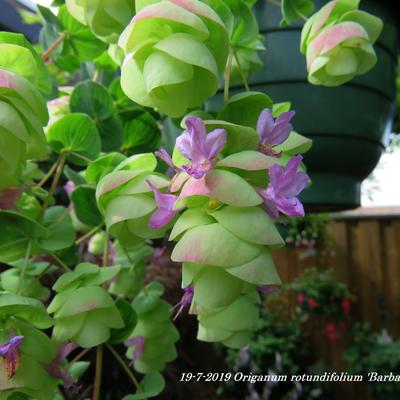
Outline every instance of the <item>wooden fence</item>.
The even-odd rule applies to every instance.
[[[396,337],[400,336],[400,208],[363,209],[347,212],[335,215],[333,221],[329,222],[328,229],[333,243],[331,251],[321,251],[310,257],[304,258],[298,249],[284,249],[276,251],[274,257],[278,269],[283,282],[290,282],[305,269],[312,266],[320,268],[331,267],[337,278],[348,285],[352,293],[356,295],[357,300],[354,311],[354,315],[357,320],[364,322],[370,322],[373,327],[379,329],[384,327],[388,329],[390,334]],[[330,344],[325,340],[321,340],[321,330],[313,338],[313,350],[333,368],[340,371],[346,369],[342,360],[342,344]],[[369,398],[364,384],[339,384],[335,390],[337,398],[361,399],[365,400]]]

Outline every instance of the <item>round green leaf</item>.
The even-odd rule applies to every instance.
[[[92,120],[84,114],[70,114],[63,117],[50,126],[47,132],[47,140],[51,148],[57,152],[66,152],[70,160],[76,164],[81,165],[85,163],[79,155],[83,156],[84,158],[95,159],[98,155],[100,151],[101,145],[99,134]],[[71,154],[71,152],[77,153],[78,155]]]

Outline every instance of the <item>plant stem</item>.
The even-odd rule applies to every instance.
[[[93,394],[93,400],[99,400],[100,396],[101,382],[102,370],[103,350],[103,345],[98,345],[97,348],[96,366],[95,377],[94,387]]]
[[[65,153],[61,153],[58,160],[56,170],[51,186],[47,195],[42,205],[42,207],[37,219],[40,220],[48,206],[53,195],[57,187],[62,174],[66,159],[66,155]]]
[[[25,276],[28,262],[29,260],[31,250],[32,242],[33,241],[29,240],[26,251],[25,255],[24,262],[21,272],[18,284],[18,288],[17,293],[18,295],[21,289],[22,282]]]
[[[106,346],[108,349],[113,355],[122,367],[131,380],[137,390],[137,391],[141,391],[140,385],[130,369],[126,364],[124,361],[113,347],[107,343],[106,342]]]
[[[103,253],[103,267],[106,266],[108,266],[109,262],[110,250],[110,245],[109,234],[107,230],[106,229],[105,238]]]
[[[43,186],[51,176],[54,172],[56,169],[58,165],[59,160],[57,160],[52,166],[48,172],[45,176],[45,177],[35,186],[39,188]]]
[[[237,55],[236,51],[233,52],[237,64],[238,66],[239,73],[240,73],[243,84],[246,90],[246,91],[250,91],[250,89],[245,75],[241,67],[240,61],[238,56]]]
[[[228,58],[226,67],[225,71],[224,90],[224,104],[225,102],[226,104],[229,99],[229,93],[230,79],[231,71],[233,56],[233,52],[231,48],[230,47]]]
[[[58,256],[53,253],[47,253],[56,260],[59,265],[67,271],[69,272],[73,272],[72,271]]]
[[[86,348],[75,357],[68,363],[68,367],[72,365],[76,362],[78,361],[91,350],[93,349],[91,348]]]
[[[90,237],[100,229],[102,228],[103,224],[100,224],[92,229],[88,232],[79,238],[75,241],[75,245],[78,245],[83,242]]]
[[[54,41],[46,51],[42,54],[41,58],[43,61],[47,61],[50,57],[51,55],[64,40],[66,37],[66,32],[64,32]]]
[[[80,159],[89,163],[93,161],[93,160],[90,159],[78,153],[73,151],[69,151],[70,154],[75,156]]]

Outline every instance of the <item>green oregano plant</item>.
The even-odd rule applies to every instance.
[[[311,147],[311,141],[293,130],[292,121],[295,115],[289,103],[274,104],[267,94],[253,91],[246,80],[253,69],[261,65],[260,51],[265,50],[252,9],[253,1],[244,0],[55,0],[52,9],[37,7],[43,26],[39,45],[32,46],[21,34],[0,32],[0,398],[48,400],[118,398],[136,400],[155,397],[164,389],[163,368],[177,357],[175,345],[180,336],[173,322],[187,308],[198,320],[198,339],[240,349],[247,345],[258,320],[260,296],[281,282],[272,259],[272,249],[285,245],[275,225],[281,217],[304,216],[304,209],[297,195],[310,183],[301,155]],[[372,46],[383,27],[379,19],[358,10],[358,0],[333,0],[309,19],[304,28],[300,50],[306,55],[310,83],[330,86],[341,84],[370,69],[377,60]],[[146,280],[146,268],[156,247],[171,246],[171,260],[182,264],[182,300],[173,306],[163,300],[164,287],[160,282]],[[116,362],[106,368],[126,374],[132,389],[115,388],[115,393],[102,393],[103,361],[104,351]],[[282,0],[283,26],[313,13],[312,1]],[[214,109],[208,100],[219,91],[224,104]],[[245,89],[230,95],[231,82]]]

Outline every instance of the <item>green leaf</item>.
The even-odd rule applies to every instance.
[[[79,165],[85,164],[84,158],[95,159],[99,154],[101,144],[99,134],[92,120],[86,114],[70,114],[65,116],[64,116],[50,126],[47,132],[47,140],[51,148],[57,152],[66,152],[68,155],[68,159]],[[77,153],[78,155],[71,154],[71,152]],[[84,159],[78,157],[80,154]]]
[[[83,185],[78,187],[72,192],[71,197],[76,215],[80,221],[86,225],[91,226],[96,226],[100,224],[103,220],[100,212],[98,209],[95,194],[95,188]]]
[[[88,183],[92,185],[97,185],[101,178],[109,173],[113,171],[116,166],[126,159],[125,155],[115,152],[113,152],[108,154],[101,156],[94,161],[89,164],[87,168],[85,173],[85,177]]]
[[[85,113],[91,117],[94,121],[107,119],[111,117],[113,112],[113,101],[111,96],[103,86],[93,81],[84,81],[75,86],[70,98],[70,106],[71,112]]]
[[[310,149],[312,145],[312,140],[306,137],[301,135],[294,131],[292,131],[287,140],[281,144],[275,147],[274,150],[278,152],[283,152],[289,156],[304,153]]]
[[[206,265],[221,267],[229,267],[238,266],[251,261],[259,255],[262,249],[262,246],[249,243],[241,240],[217,223],[194,227],[186,231],[175,247],[170,258],[176,262],[191,262]]]
[[[257,193],[254,188],[238,175],[226,170],[215,169],[205,176],[202,188],[195,178],[190,180],[183,186],[182,192],[178,198],[177,208],[181,206],[180,201],[193,195],[205,195],[215,199],[225,204],[243,207],[255,206],[262,203],[262,199]],[[196,192],[198,188],[206,190],[204,191]]]
[[[263,209],[256,207],[247,207],[245,208],[229,206],[225,206],[216,211],[211,214],[222,226],[238,237],[248,242],[264,245],[284,245],[284,242],[277,229],[274,222]]]
[[[281,0],[281,9],[283,17],[281,22],[281,26],[289,25],[296,21],[300,19],[305,19],[305,17],[311,14],[314,10],[314,4],[312,0]]]
[[[34,220],[28,217],[13,211],[0,211],[0,261],[5,262],[14,261],[25,256],[29,240],[48,237],[49,231]]]
[[[163,390],[165,386],[165,380],[159,372],[153,372],[147,373],[140,383],[141,391],[135,394],[131,394],[124,397],[122,400],[145,400],[152,397],[158,396]]]
[[[48,98],[52,91],[52,82],[51,77],[44,63],[39,56],[31,44],[26,39],[24,35],[15,33],[5,32],[0,32],[0,43],[5,43],[14,44],[22,47],[28,50],[31,54],[35,62],[35,67],[34,71],[35,75],[34,79],[31,83],[35,84],[44,97]],[[17,61],[22,64],[23,60],[21,59]]]
[[[227,272],[247,282],[258,285],[277,285],[281,284],[281,281],[274,264],[270,250],[267,248],[261,252],[259,256],[248,263],[239,266],[225,269]]]
[[[120,313],[125,325],[122,329],[115,329],[111,330],[111,334],[110,337],[109,342],[115,344],[120,343],[127,339],[130,335],[135,327],[137,322],[137,315],[131,304],[126,301],[122,299],[118,299],[115,304]]]
[[[273,103],[270,97],[263,93],[259,92],[245,92],[233,95],[218,114],[217,118],[221,120],[227,121],[235,124],[248,126],[250,127],[255,128],[261,111],[267,108],[272,109]]]
[[[66,208],[61,206],[55,206],[47,209],[41,221],[40,221],[44,227],[48,229],[49,234],[47,238],[39,239],[36,244],[42,249],[46,251],[53,252],[67,248],[73,245],[75,238],[75,233],[72,225],[72,221]]]
[[[208,267],[203,267],[201,271],[194,279],[195,290],[194,291],[193,301],[199,306],[210,310],[228,306],[231,303],[239,296],[243,288],[243,281],[229,274],[222,268]]]
[[[149,112],[144,112],[124,124],[124,134],[122,146],[121,150],[129,150],[136,153],[154,151],[158,149],[161,138],[161,133],[156,121]]]
[[[102,151],[106,152],[113,151],[118,151],[121,146],[123,138],[123,128],[119,120],[113,115],[109,118],[105,120],[100,120],[97,125],[101,139]]]
[[[225,146],[222,151],[223,155],[227,155],[239,152],[245,150],[255,150],[258,148],[259,140],[259,136],[255,130],[255,129],[247,126],[239,125],[224,121],[218,120],[210,120],[206,122],[207,131],[210,131],[217,128],[221,128],[226,130],[227,134],[227,142]]]
[[[157,281],[153,281],[146,286],[145,289],[140,292],[135,298],[132,303],[133,308],[134,308],[138,315],[144,314],[151,310],[155,306],[159,300],[160,296],[164,293],[164,288],[162,284]]]
[[[41,329],[47,329],[53,325],[53,321],[48,314],[45,308],[41,302],[35,299],[9,294],[2,294],[0,297],[0,318],[3,320],[11,317],[21,319]]]
[[[81,175],[83,174],[77,172],[71,168],[67,165],[64,168],[63,172],[66,177],[70,180],[77,186],[82,185],[87,183],[85,177]]]

